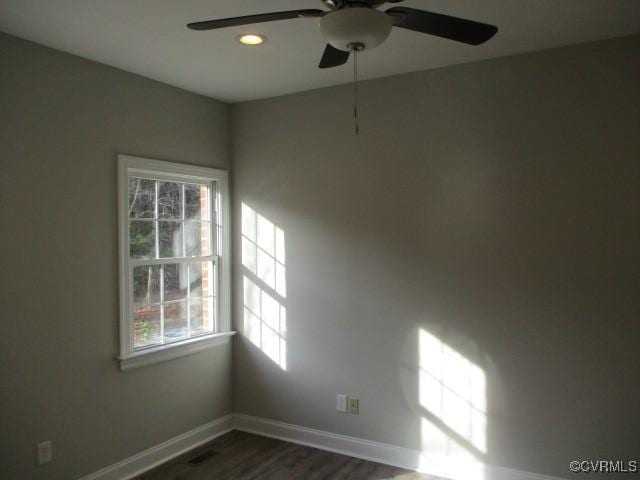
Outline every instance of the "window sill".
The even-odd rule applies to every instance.
[[[120,370],[123,371],[162,362],[176,358],[193,354],[198,352],[221,344],[228,343],[233,335],[235,335],[236,331],[231,331],[213,334],[203,337],[190,339],[180,342],[166,345],[162,345],[135,352],[126,356],[121,356],[116,359],[120,362]]]

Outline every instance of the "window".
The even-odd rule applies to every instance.
[[[235,332],[230,332],[230,270],[227,172],[203,167],[197,167],[121,155],[119,159],[120,282],[121,307],[120,332],[120,361],[122,370],[192,353],[226,340]]]

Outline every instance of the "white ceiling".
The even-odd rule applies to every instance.
[[[192,91],[230,102],[236,102],[279,95],[349,82],[352,74],[351,64],[325,71],[316,68],[325,45],[315,19],[298,19],[204,32],[189,31],[184,25],[192,21],[302,8],[324,8],[320,0],[0,0],[0,30],[24,38]],[[484,45],[475,47],[396,28],[382,46],[361,54],[359,61],[360,78],[367,79],[578,43],[640,33],[640,0],[408,0],[401,5],[453,15],[497,25],[499,33]],[[258,31],[270,40],[260,47],[243,47],[234,40],[237,34]]]

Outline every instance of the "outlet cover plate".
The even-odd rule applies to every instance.
[[[42,465],[51,462],[52,458],[52,441],[45,441],[37,445],[37,459],[38,465]]]
[[[337,411],[343,413],[347,413],[347,396],[344,394],[337,394],[336,399],[336,407]]]
[[[349,413],[354,415],[358,415],[359,413],[359,399],[355,398],[349,398]]]

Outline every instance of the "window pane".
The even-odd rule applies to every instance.
[[[208,187],[203,185],[185,184],[185,219],[198,219],[209,220],[209,204]]]
[[[194,256],[209,255],[210,222],[186,221],[185,224],[185,256]]]
[[[131,220],[129,223],[129,242],[130,258],[147,259],[155,257],[155,221],[145,221]]]
[[[159,242],[160,258],[183,257],[183,247],[182,222],[178,221],[159,221]]]
[[[158,218],[181,219],[182,217],[182,184],[174,182],[158,182]]]
[[[186,301],[164,304],[164,339],[168,342],[184,338],[188,336],[187,314],[186,307]]]
[[[214,332],[214,309],[215,299],[208,297],[210,298],[198,299],[190,300],[190,316],[191,336]]]
[[[155,212],[155,181],[151,180],[136,178],[129,178],[129,218],[146,218],[153,219]]]
[[[189,264],[189,269],[190,297],[206,297],[215,295],[214,274],[215,274],[214,269],[213,262],[198,262]]]
[[[201,297],[207,295],[203,295],[202,287],[202,283],[203,265],[206,266],[207,262],[190,263],[189,266],[189,272],[190,294],[191,297]]]
[[[170,264],[168,265],[164,265],[164,302],[168,301],[186,299],[187,295],[187,264]]]
[[[151,266],[141,266],[133,268],[133,282],[134,304],[135,309],[160,303],[160,274],[161,268],[157,265]]]
[[[134,348],[139,348],[161,342],[160,331],[160,306],[155,306],[148,308],[147,307],[134,310]]]

